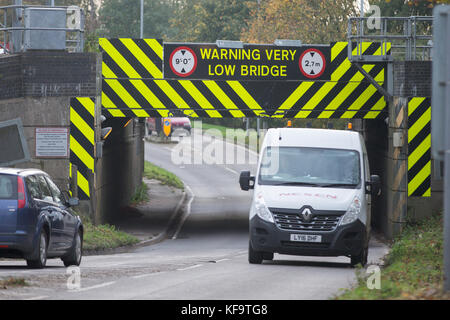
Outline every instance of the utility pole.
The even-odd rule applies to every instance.
[[[433,10],[433,48],[432,56],[433,60],[432,81],[432,98],[433,102],[431,124],[432,136],[432,153],[435,160],[444,161],[444,228],[443,232],[444,242],[443,254],[444,270],[444,290],[450,293],[450,58],[448,54],[450,51],[450,42],[448,35],[450,32],[450,5],[438,5]]]
[[[143,34],[144,32],[144,20],[143,22],[144,16],[144,0],[141,0],[140,5],[140,37],[141,39],[145,36]]]

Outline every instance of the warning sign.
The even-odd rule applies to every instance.
[[[324,73],[326,66],[326,61],[325,57],[321,51],[317,49],[312,48],[303,52],[299,60],[299,67],[303,75],[308,78],[313,79],[320,77]]]
[[[172,51],[169,62],[170,63],[170,67],[174,74],[181,77],[186,77],[190,75],[195,71],[197,64],[197,59],[196,55],[193,50],[187,47],[181,46],[183,47],[179,47]]]
[[[171,133],[172,128],[171,127],[171,119],[167,118],[165,118],[163,122],[163,130],[164,134],[168,137]]]
[[[330,80],[330,73],[326,70],[330,55],[330,47],[326,46],[319,49],[311,46],[291,47],[284,47],[272,45],[245,45],[241,48],[222,48],[214,44],[187,44],[165,43],[164,48],[164,66],[170,65],[164,69],[164,78],[216,79],[223,80],[304,80],[312,79],[321,80]]]

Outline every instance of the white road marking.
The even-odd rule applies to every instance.
[[[234,174],[238,175],[238,172],[228,167],[225,167],[226,171],[227,169],[228,171],[233,173]]]
[[[24,299],[25,300],[42,300],[50,297],[48,296],[35,296],[37,297],[33,297]]]
[[[199,265],[194,265],[189,267],[178,269],[176,270],[179,271],[183,271],[197,268],[203,266],[203,264],[197,264]]]
[[[104,287],[109,286],[116,283],[116,281],[110,281],[112,282],[101,283],[103,284],[96,285],[89,287],[83,288],[76,290],[70,290],[70,292],[74,292],[74,293],[87,291],[90,290],[96,289]]]
[[[172,240],[178,239],[177,238],[179,233],[186,220],[190,214],[191,212],[191,205],[195,197],[195,195],[190,187],[186,184],[184,184],[186,188],[189,192],[192,195],[187,204],[186,211],[181,221],[180,222],[178,227],[177,230],[172,238]]]
[[[217,260],[216,263],[218,263],[230,260],[231,259],[225,258],[223,259]]]
[[[145,278],[143,277],[153,276],[160,275],[165,273],[167,272],[156,272],[154,273],[146,274],[134,276],[132,278],[136,279]]]

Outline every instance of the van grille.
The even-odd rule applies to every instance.
[[[308,231],[333,231],[337,226],[340,218],[343,214],[343,212],[313,214],[312,218],[309,222],[304,221],[300,213],[285,210],[271,209],[270,210],[278,227],[285,230]]]

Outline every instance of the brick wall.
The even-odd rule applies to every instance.
[[[412,97],[416,96],[425,97],[431,96],[432,72],[432,61],[399,61],[394,63],[394,96],[401,97]]]
[[[0,99],[7,99],[19,97],[50,97],[73,96],[96,96],[96,54],[92,53],[72,53],[53,51],[31,51],[22,54],[10,56],[6,55],[0,57]]]
[[[11,55],[13,56],[0,55],[0,99],[7,99],[22,96],[23,88],[21,57],[20,55]]]

